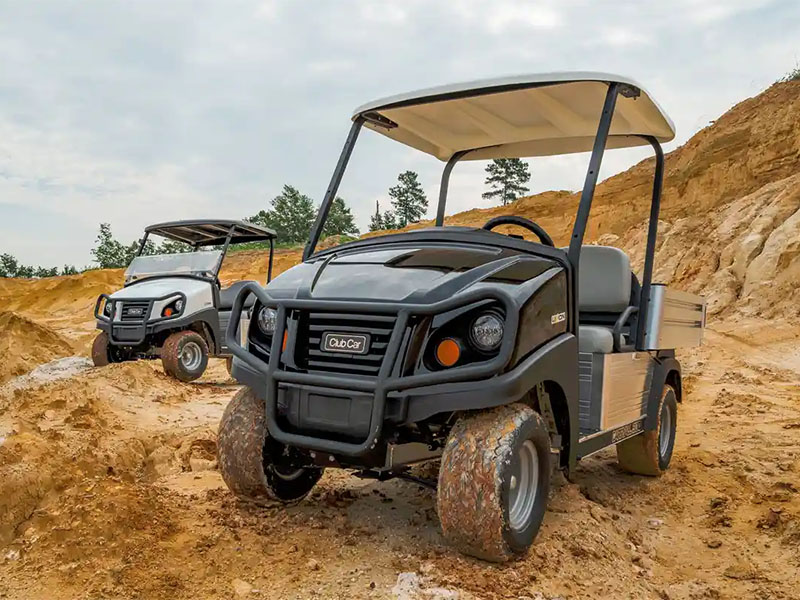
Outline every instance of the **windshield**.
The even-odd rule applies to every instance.
[[[125,280],[130,281],[147,277],[176,274],[181,275],[192,275],[213,278],[223,252],[219,250],[208,251],[172,254],[137,256],[131,263],[125,273]]]

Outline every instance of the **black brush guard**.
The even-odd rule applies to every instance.
[[[274,439],[283,444],[348,456],[361,456],[376,446],[382,431],[388,393],[424,387],[432,392],[451,383],[489,378],[502,372],[511,361],[519,322],[518,309],[512,296],[501,289],[479,289],[468,291],[447,299],[427,304],[354,300],[274,299],[263,287],[251,282],[242,288],[235,301],[226,335],[227,344],[232,354],[266,377],[266,416],[269,433]],[[282,370],[280,366],[283,336],[286,329],[287,313],[292,310],[352,312],[396,315],[396,320],[377,377],[372,380]],[[498,301],[505,309],[505,333],[497,356],[483,362],[430,373],[402,376],[390,376],[399,354],[404,333],[412,316],[430,316],[485,300]],[[358,392],[368,392],[374,396],[368,436],[362,443],[352,443],[294,433],[282,430],[277,420],[278,384],[309,385]],[[277,322],[271,345],[268,363],[248,352],[240,343],[236,335],[246,299],[251,294],[255,295],[260,305],[277,309]]]
[[[172,292],[159,297],[151,297],[116,299],[105,293],[99,295],[96,301],[94,309],[94,317],[108,327],[109,342],[113,345],[130,346],[135,346],[144,342],[147,338],[148,330],[157,324],[182,317],[187,305],[187,299],[185,294],[181,292]],[[141,322],[114,321],[113,317],[116,313],[116,305],[126,303],[137,304],[146,304]],[[149,318],[155,303],[167,300],[172,298],[184,301],[182,310],[168,317]],[[136,337],[129,339],[115,339],[115,328],[119,330],[128,330],[136,333]],[[108,317],[100,309],[104,305],[103,301],[110,304],[112,308],[111,313],[112,317]]]

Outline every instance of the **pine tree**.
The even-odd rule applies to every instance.
[[[426,212],[428,207],[428,202],[421,185],[418,180],[418,174],[412,171],[405,171],[398,176],[398,185],[390,188],[388,193],[392,201],[396,228],[401,228],[410,223],[417,223]]]
[[[316,211],[313,201],[307,196],[301,193],[295,188],[289,185],[284,185],[282,192],[271,201],[272,208],[268,210],[262,210],[248,220],[252,222],[273,229],[276,233],[280,242],[287,243],[298,243],[307,239],[309,231],[316,215]]]
[[[398,229],[402,226],[399,225],[395,215],[392,211],[386,211],[383,215],[382,219],[384,225],[383,230],[391,230]]]
[[[380,211],[379,201],[376,201],[376,210],[374,214],[371,219],[369,227],[369,231],[378,231],[386,229],[383,217]]]
[[[485,199],[499,197],[504,206],[514,201],[530,189],[526,186],[531,177],[528,164],[517,158],[509,159],[494,159],[486,168],[487,177],[485,182],[491,189],[481,195]]]
[[[327,219],[323,228],[323,237],[335,235],[344,235],[349,236],[358,235],[359,231],[355,223],[354,218],[349,207],[347,207],[344,200],[340,197],[336,197],[332,202]]]

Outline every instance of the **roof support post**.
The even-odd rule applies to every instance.
[[[321,204],[315,221],[310,232],[309,239],[303,251],[303,261],[307,260],[313,253],[322,233],[323,228],[328,216],[332,202],[335,198],[345,170],[347,166],[359,133],[364,121],[363,117],[359,116],[354,119],[338,161]]]
[[[140,240],[140,242],[138,250],[136,256],[141,256],[144,252],[149,235],[149,232],[145,231],[144,235]]]
[[[664,155],[662,147],[656,138],[652,136],[643,136],[653,147],[656,159],[649,222],[640,303],[637,320],[636,349],[641,351],[645,346],[646,324],[649,310],[654,260],[657,238],[658,222],[663,184],[664,168]]]
[[[229,230],[222,248],[222,253],[217,263],[215,270],[215,278],[218,278],[221,267],[228,250],[230,244],[236,228],[234,224]]]
[[[274,238],[270,237],[269,240],[270,251],[268,265],[267,280],[268,284],[272,279],[273,266],[274,248]]]
[[[440,187],[435,226],[440,227],[444,224],[445,209],[449,183],[450,174],[456,162],[469,152],[469,150],[464,150],[455,152],[446,163],[442,175]]]
[[[606,95],[595,139],[587,173],[582,191],[578,210],[569,247],[569,259],[577,273],[580,251],[588,221],[589,214],[607,140],[619,90],[617,83],[610,83]]]

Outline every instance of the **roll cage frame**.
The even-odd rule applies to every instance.
[[[272,278],[274,254],[274,241],[277,236],[275,232],[269,229],[256,225],[239,221],[205,219],[201,220],[178,221],[151,225],[146,227],[144,235],[139,241],[139,246],[135,257],[142,256],[151,233],[175,241],[189,245],[194,253],[204,247],[222,245],[222,252],[213,272],[213,281],[218,281],[219,273],[226,255],[231,244],[265,241],[269,241],[269,250],[268,267],[266,283],[270,282]],[[205,234],[206,238],[193,239],[180,235],[179,230],[187,230],[198,232],[203,228],[214,227],[218,232],[217,236]]]
[[[568,305],[573,318],[568,326],[577,339],[579,334],[578,319],[578,293],[580,256],[593,199],[617,101],[618,96],[634,97],[641,93],[639,89],[627,83],[609,81],[596,132],[593,146],[566,257],[569,266],[570,294]],[[664,154],[660,143],[654,135],[637,135],[651,145],[654,151],[655,163],[644,265],[635,339],[635,350],[645,349],[646,322],[651,288],[664,173]],[[367,119],[367,114],[358,114],[354,118],[309,236],[303,252],[303,261],[307,260],[313,256],[327,218],[360,132]],[[466,155],[480,148],[456,151],[446,163],[442,175],[435,223],[435,227],[443,227],[449,180],[453,166]],[[489,94],[497,91],[488,89],[484,93]]]

